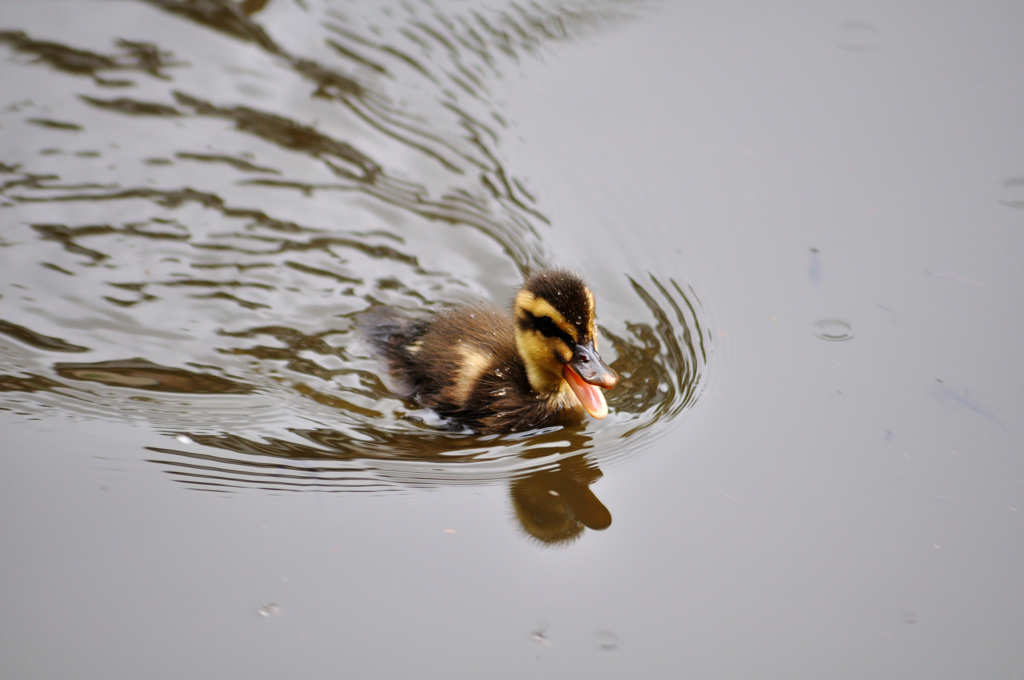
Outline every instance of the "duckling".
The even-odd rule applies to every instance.
[[[382,351],[392,374],[419,403],[480,433],[509,433],[580,420],[584,411],[598,420],[609,412],[602,390],[614,388],[619,377],[598,355],[594,296],[580,276],[565,270],[544,270],[530,277],[514,298],[511,317],[490,305],[479,303],[454,308],[425,323],[392,318],[377,325],[370,335]]]

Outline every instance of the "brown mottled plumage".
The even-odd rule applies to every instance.
[[[512,318],[487,304],[473,304],[450,310],[425,323],[394,319],[376,323],[370,334],[386,355],[392,375],[401,380],[416,400],[442,415],[482,433],[508,433],[579,420],[584,410],[601,419],[608,411],[600,388],[609,389],[617,383],[617,375],[597,354],[594,297],[580,277],[566,270],[549,270],[533,275],[514,298]]]

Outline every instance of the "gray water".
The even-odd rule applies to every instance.
[[[1024,603],[1024,434],[1022,430],[1024,245],[1024,10],[1007,3],[703,8],[663,3],[541,3],[154,2],[5,2],[0,10],[0,472],[1,671],[5,677],[950,677],[1020,678]],[[584,272],[597,296],[603,352],[622,376],[607,419],[513,438],[455,433],[424,409],[391,393],[382,368],[354,331],[361,314],[384,305],[423,315],[477,297],[505,305],[524,273],[554,263]]]

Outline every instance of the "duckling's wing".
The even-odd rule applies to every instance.
[[[415,337],[406,349],[414,364],[413,370],[419,377],[422,389],[419,396],[424,403],[445,413],[463,409],[482,377],[494,371],[496,362],[507,354],[509,348],[514,348],[511,320],[499,311],[487,305],[480,304],[453,309],[441,315],[430,323],[421,335]]]

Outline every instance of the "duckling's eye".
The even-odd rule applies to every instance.
[[[571,337],[555,324],[555,322],[548,316],[539,317],[531,315],[530,317],[533,327],[543,335],[547,337],[560,339],[567,344],[571,349],[575,344]]]

